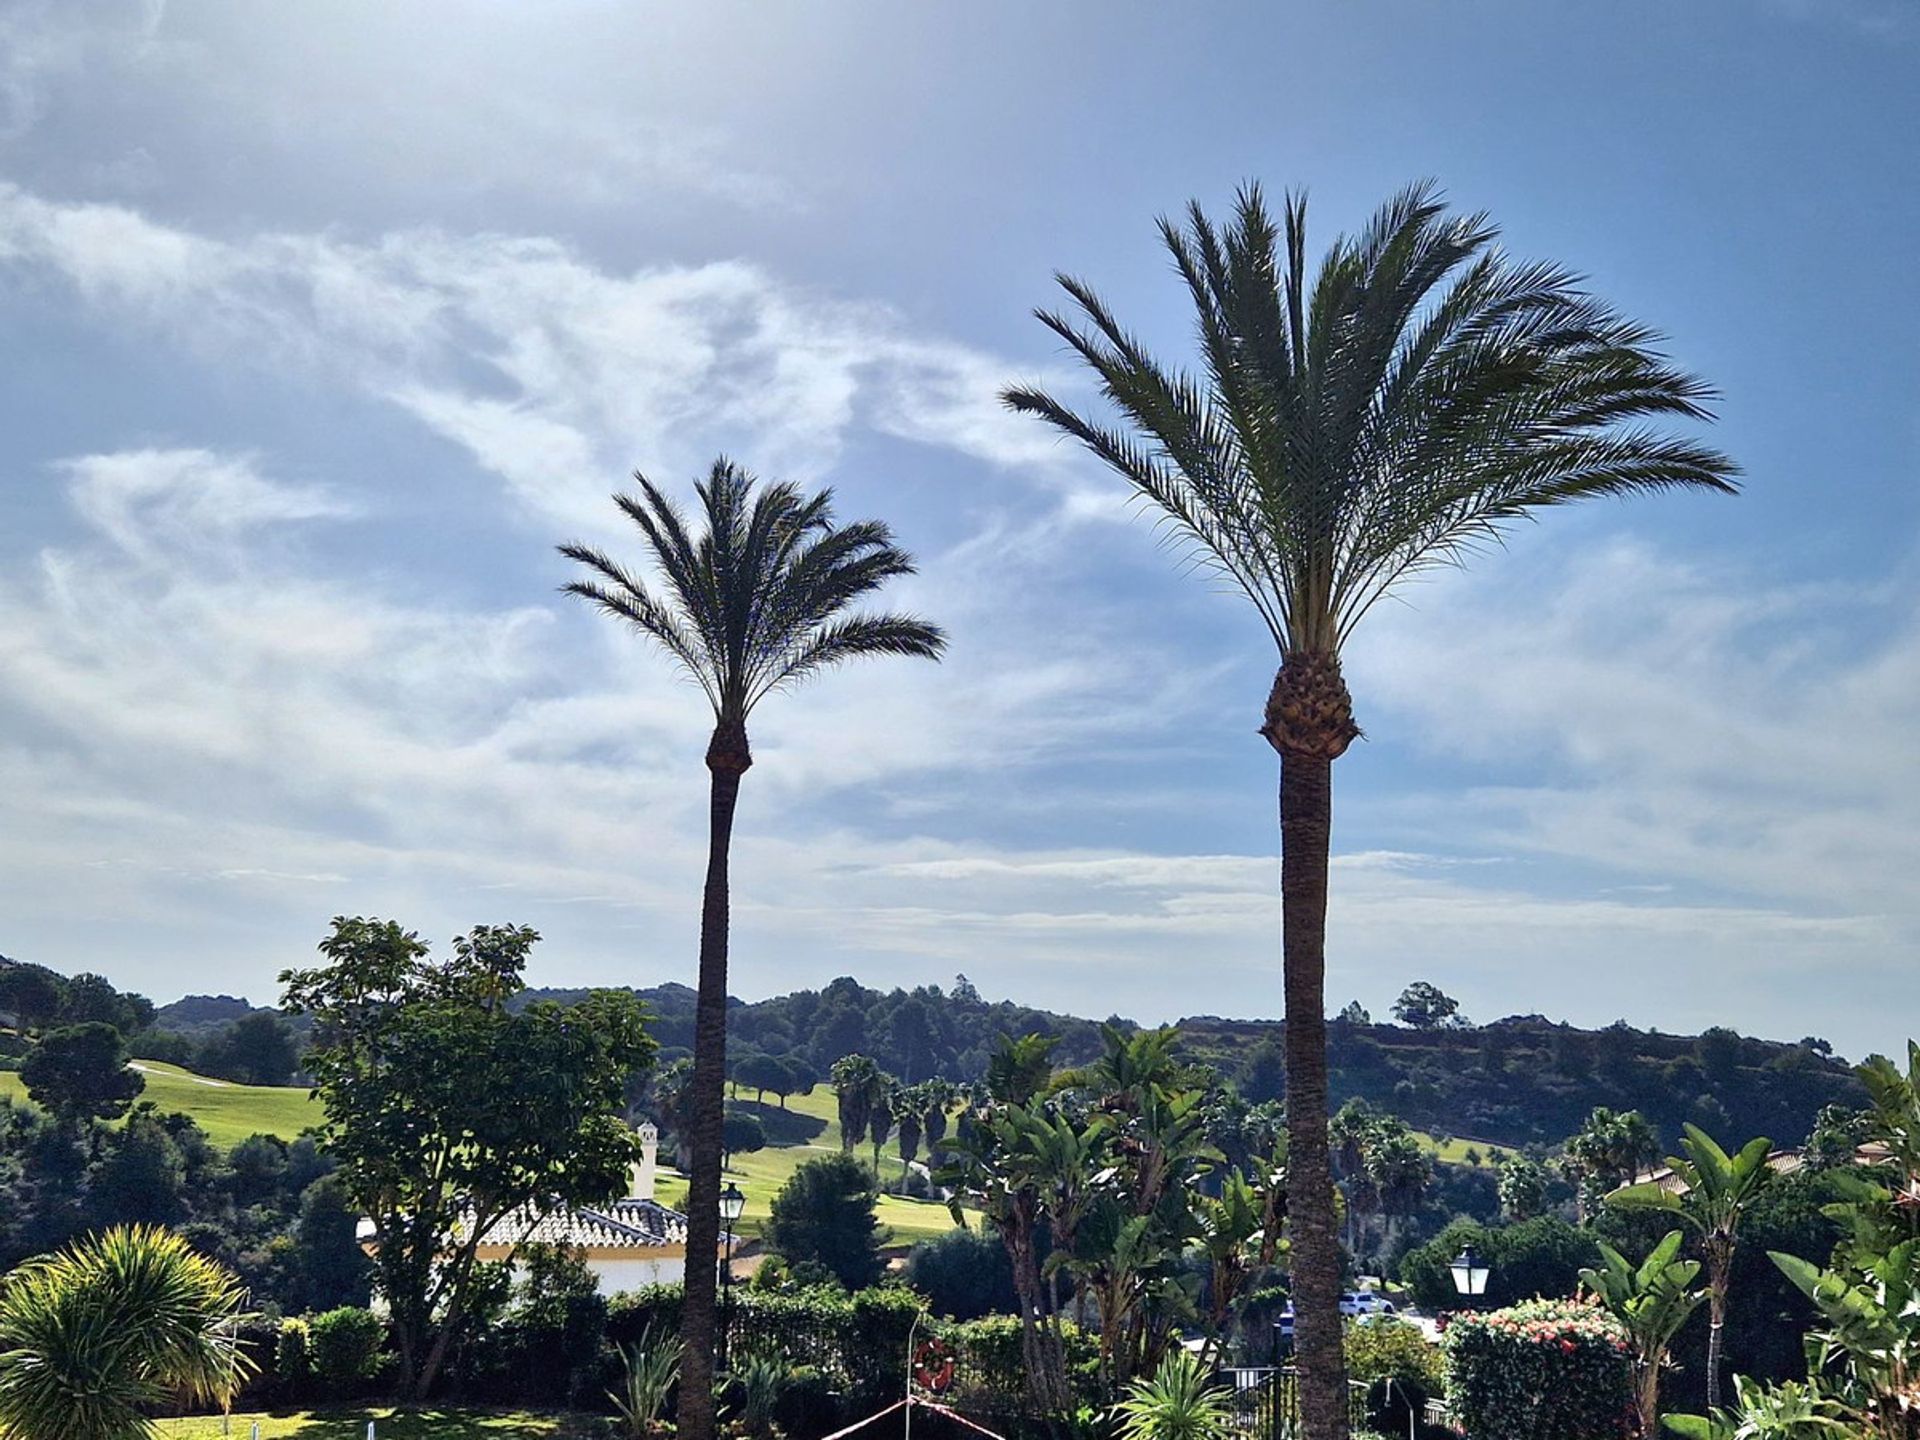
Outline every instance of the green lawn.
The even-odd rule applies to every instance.
[[[320,1108],[303,1088],[253,1087],[208,1080],[176,1066],[142,1060],[147,1085],[140,1098],[191,1116],[217,1145],[229,1146],[258,1132],[290,1139],[321,1119]],[[764,1116],[772,1143],[766,1150],[737,1157],[729,1174],[748,1196],[741,1232],[755,1234],[767,1217],[772,1197],[807,1158],[838,1152],[841,1137],[832,1088],[819,1085],[810,1095],[790,1097],[784,1114],[773,1100],[759,1106],[750,1092],[743,1092],[738,1102]],[[909,1242],[948,1230],[953,1224],[944,1206],[885,1194],[878,1205],[880,1218],[900,1241]],[[669,1172],[662,1180],[659,1197],[669,1205],[683,1202],[686,1184]],[[895,1148],[889,1145],[882,1156],[882,1180],[897,1186],[903,1171]],[[25,1101],[25,1090],[17,1073],[0,1072],[0,1096]],[[870,1160],[871,1147],[863,1146],[856,1153]]]
[[[1489,1142],[1450,1137],[1444,1145],[1437,1143],[1434,1137],[1426,1132],[1413,1131],[1415,1138],[1441,1161],[1456,1164],[1467,1164],[1466,1153],[1469,1149],[1478,1150],[1483,1163],[1489,1163],[1495,1153],[1509,1154],[1515,1153],[1511,1147],[1496,1145]]]
[[[364,1440],[370,1420],[374,1424],[376,1440],[510,1440],[514,1437],[552,1437],[556,1440],[610,1435],[611,1427],[606,1420],[596,1416],[470,1410],[402,1412],[382,1408],[370,1410],[332,1410],[320,1412],[253,1413],[157,1421],[157,1433],[166,1440],[222,1440],[228,1436],[248,1440],[257,1422],[260,1440]]]
[[[750,1089],[741,1091],[738,1103],[759,1113],[768,1122],[769,1140],[782,1141],[758,1152],[734,1157],[727,1173],[743,1190],[748,1201],[740,1228],[742,1234],[756,1234],[766,1220],[772,1197],[805,1160],[839,1152],[841,1135],[832,1087],[820,1084],[809,1095],[789,1097],[784,1117],[774,1099],[758,1106]],[[954,1225],[944,1205],[893,1195],[881,1195],[878,1216],[900,1242],[909,1242],[945,1232]],[[883,1148],[881,1168],[882,1182],[898,1186],[904,1169],[892,1142]],[[685,1181],[669,1174],[661,1181],[660,1196],[665,1203],[678,1206],[685,1198]],[[871,1145],[861,1145],[854,1153],[870,1163]]]
[[[320,1109],[304,1088],[243,1086],[198,1077],[180,1067],[155,1061],[135,1061],[142,1069],[147,1083],[140,1099],[154,1101],[163,1111],[188,1113],[217,1145],[228,1146],[259,1132],[290,1139],[322,1119]],[[18,1073],[0,1072],[0,1096],[25,1101],[25,1090]]]

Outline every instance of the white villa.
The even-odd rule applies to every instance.
[[[686,1217],[654,1199],[657,1170],[658,1132],[652,1123],[642,1123],[637,1132],[643,1147],[642,1159],[632,1166],[628,1195],[600,1207],[563,1207],[543,1215],[526,1209],[500,1219],[475,1253],[480,1261],[502,1261],[520,1244],[539,1243],[565,1246],[579,1254],[597,1278],[599,1294],[610,1295],[656,1283],[679,1283],[685,1278]],[[372,1221],[361,1221],[361,1239],[371,1240]]]

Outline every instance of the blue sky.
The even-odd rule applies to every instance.
[[[1092,279],[1129,323],[1178,356],[1188,330],[1152,221],[1191,198],[1221,207],[1242,179],[1306,188],[1323,241],[1417,176],[1498,217],[1513,251],[1571,263],[1725,392],[1713,438],[1748,470],[1741,498],[1675,498],[1562,513],[1370,617],[1348,660],[1367,740],[1339,765],[1329,995],[1383,1010],[1409,979],[1435,979],[1470,1012],[1827,1037],[1852,1054],[1899,1044],[1919,1014],[1920,616],[1914,597],[1920,509],[1919,10],[1907,0],[1145,6],[15,4],[0,14],[0,695],[0,950],[149,990],[270,993],[339,912],[395,915],[438,940],[482,919],[531,922],[546,935],[534,978],[551,983],[691,980],[704,821],[702,708],[660,660],[559,595],[561,539],[632,548],[605,498],[635,466],[680,490],[720,450],[765,473],[836,486],[844,514],[885,516],[923,564],[898,597],[951,628],[947,664],[888,662],[838,674],[761,712],[736,853],[736,992],[753,997],[851,972],[869,983],[948,981],[1090,1014],[1278,1013],[1273,757],[1253,733],[1275,658],[1250,609],[1182,575],[1105,475],[993,401],[1010,379],[1080,384],[1030,313],[1061,268]]]

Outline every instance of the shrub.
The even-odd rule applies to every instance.
[[[622,1374],[619,1388],[607,1391],[626,1434],[632,1437],[646,1437],[663,1420],[669,1396],[678,1382],[681,1354],[679,1339],[656,1340],[649,1329],[636,1344],[620,1351]]]
[[[380,1369],[380,1354],[385,1335],[385,1321],[369,1310],[357,1307],[341,1307],[313,1317],[309,1323],[309,1338],[313,1369],[328,1399],[354,1399]]]
[[[804,1436],[823,1435],[839,1428],[846,1418],[827,1376],[814,1366],[798,1366],[788,1372],[775,1406],[774,1419],[777,1426],[789,1435]]]
[[[956,1393],[964,1395],[966,1407],[995,1414],[1004,1419],[1024,1412],[1027,1406],[1021,1322],[1016,1315],[996,1314],[947,1328],[941,1333],[956,1349]],[[1091,1401],[1099,1397],[1097,1336],[1063,1319],[1062,1331],[1069,1374],[1082,1398]]]
[[[1456,1315],[1445,1334],[1446,1388],[1454,1418],[1474,1440],[1603,1440],[1630,1435],[1634,1425],[1631,1351],[1626,1333],[1616,1320],[1589,1303],[1538,1299],[1488,1314]]]
[[[871,1173],[849,1154],[833,1154],[801,1163],[772,1201],[765,1236],[768,1247],[784,1255],[796,1270],[807,1261],[824,1267],[851,1290],[874,1283],[885,1268],[879,1253],[875,1195]]]
[[[1416,1303],[1431,1313],[1453,1309],[1460,1303],[1449,1272],[1450,1261],[1468,1243],[1490,1263],[1491,1271],[1485,1303],[1500,1306],[1536,1298],[1572,1297],[1579,1288],[1581,1270],[1602,1263],[1594,1235],[1553,1216],[1541,1216],[1507,1226],[1482,1226],[1466,1220],[1451,1223],[1429,1242],[1410,1250],[1399,1262],[1398,1273]]]
[[[307,1394],[314,1380],[314,1370],[310,1326],[306,1320],[292,1317],[282,1320],[274,1351],[274,1370],[283,1398],[301,1399]]]
[[[845,1361],[853,1394],[861,1400],[874,1399],[897,1392],[902,1357],[907,1354],[909,1338],[917,1320],[924,1312],[924,1300],[912,1291],[894,1285],[866,1289],[851,1296],[846,1341]]]
[[[1170,1349],[1153,1375],[1132,1380],[1115,1410],[1123,1440],[1226,1440],[1232,1429],[1230,1392],[1211,1383],[1210,1373],[1184,1347]]]
[[[976,1229],[956,1228],[914,1246],[907,1258],[906,1273],[909,1283],[928,1298],[933,1312],[965,1321],[996,1313],[1017,1313],[1019,1308],[1011,1264],[1004,1244],[998,1237]]]
[[[1420,1419],[1427,1401],[1444,1393],[1444,1364],[1440,1350],[1414,1325],[1394,1319],[1375,1319],[1364,1325],[1350,1321],[1346,1327],[1345,1343],[1349,1380],[1366,1385],[1368,1424],[1390,1434],[1406,1434],[1410,1417]]]

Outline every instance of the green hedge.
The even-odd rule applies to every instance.
[[[1414,1324],[1384,1316],[1361,1323],[1350,1319],[1345,1326],[1345,1351],[1349,1381],[1366,1386],[1367,1423],[1374,1429],[1393,1435],[1407,1435],[1410,1418],[1416,1427],[1424,1423],[1425,1403],[1444,1394],[1444,1363],[1441,1353]]]
[[[313,1316],[307,1323],[312,1368],[327,1400],[359,1399],[379,1372],[386,1334],[386,1321],[366,1308],[341,1307]]]
[[[1633,1431],[1632,1365],[1627,1335],[1620,1323],[1594,1306],[1577,1301],[1534,1300],[1491,1313],[1455,1316],[1444,1336],[1446,1388],[1451,1412],[1469,1440],[1622,1440]]]

